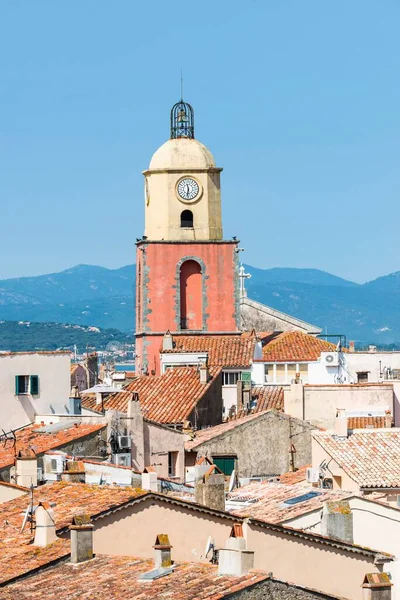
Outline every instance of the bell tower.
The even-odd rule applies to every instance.
[[[207,148],[194,138],[194,112],[190,104],[181,101],[173,106],[171,113],[170,139],[158,149],[152,158],[148,170],[144,171],[145,181],[145,235],[150,239],[175,240],[222,240],[222,229],[220,183],[221,168],[216,167],[213,156]]]
[[[237,240],[224,241],[222,227],[220,174],[223,168],[217,167],[211,151],[195,138],[194,121],[194,111],[191,105],[181,100],[172,107],[170,117],[170,138],[152,156],[148,169],[143,172],[145,179],[145,235],[137,242],[136,313],[136,373],[159,373],[160,362],[159,353],[164,333],[168,330],[175,335],[195,335],[233,333],[240,329],[239,305]]]

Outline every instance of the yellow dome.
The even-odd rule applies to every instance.
[[[195,139],[181,137],[174,139],[170,139],[159,148],[152,157],[149,167],[150,170],[181,169],[206,169],[215,167],[215,161],[213,156],[208,148]]]

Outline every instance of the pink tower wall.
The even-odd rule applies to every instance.
[[[139,242],[137,250],[136,332],[137,374],[150,371],[159,372],[159,354],[164,333],[168,330],[188,334],[192,331],[207,333],[226,333],[238,331],[239,321],[239,309],[236,242],[211,242]],[[181,330],[181,283],[182,277],[187,282],[186,299],[186,309],[189,329]],[[181,278],[181,265],[187,261],[194,261],[200,265],[201,275],[196,274],[195,264],[189,263],[185,264]]]

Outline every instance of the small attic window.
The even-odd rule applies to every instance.
[[[193,228],[193,221],[194,223],[193,215],[192,211],[188,210],[184,210],[181,214],[181,228]]]
[[[291,506],[299,503],[307,501],[314,498],[315,497],[319,496],[321,494],[318,492],[314,492],[314,491],[295,497],[294,497],[284,501],[283,504]]]

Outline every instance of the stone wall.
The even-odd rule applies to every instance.
[[[230,595],[224,596],[225,599],[256,600],[310,600],[314,599],[327,600],[336,600],[336,597],[323,594],[310,590],[306,590],[290,584],[271,579],[260,583],[250,588]]]
[[[231,430],[197,447],[198,456],[237,455],[237,466],[239,477],[249,477],[257,475],[278,475],[290,470],[290,446],[294,445],[294,466],[298,467],[311,463],[311,432],[314,427],[308,423],[298,419],[292,418],[276,411],[270,411]]]

